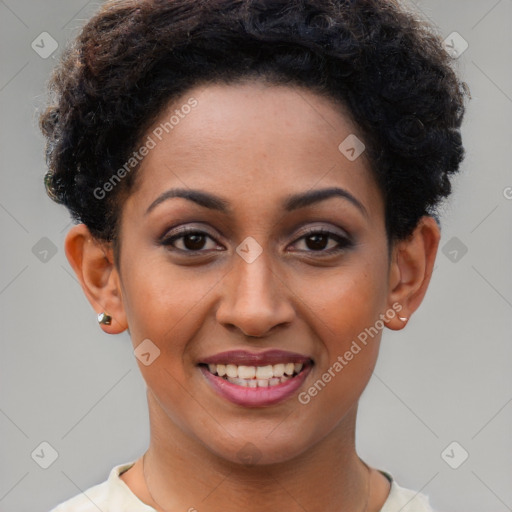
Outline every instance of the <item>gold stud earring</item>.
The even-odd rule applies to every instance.
[[[99,314],[98,313],[97,319],[99,324],[102,325],[111,325],[112,317],[107,314],[108,313],[103,312]]]

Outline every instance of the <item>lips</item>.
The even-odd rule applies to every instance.
[[[202,372],[208,382],[219,395],[238,405],[253,407],[271,405],[284,400],[300,387],[313,365],[311,358],[301,354],[277,350],[272,350],[256,353],[240,350],[220,353],[206,358],[199,365]]]

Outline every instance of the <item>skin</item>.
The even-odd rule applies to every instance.
[[[252,408],[237,406],[216,394],[196,365],[205,357],[234,348],[258,352],[271,347],[305,354],[315,361],[311,372],[299,391],[307,390],[345,352],[364,329],[371,326],[396,303],[402,306],[401,312],[385,322],[386,329],[399,330],[420,304],[428,287],[440,238],[439,228],[432,217],[423,217],[409,239],[395,243],[388,258],[383,199],[364,154],[351,163],[337,148],[341,141],[358,130],[345,111],[329,100],[305,89],[252,82],[198,86],[163,112],[155,127],[193,96],[199,103],[144,159],[138,172],[136,186],[122,206],[120,268],[115,266],[112,247],[93,238],[84,224],[73,227],[66,237],[66,254],[96,312],[107,311],[113,318],[112,324],[100,327],[111,335],[129,329],[134,348],[148,338],[160,349],[160,356],[147,366],[137,361],[147,387],[151,437],[145,461],[146,484],[139,459],[121,478],[142,501],[158,510],[256,511],[281,510],[311,512],[329,510],[363,511],[370,482],[369,511],[379,511],[389,494],[389,482],[373,467],[369,473],[356,453],[354,436],[358,401],[371,376],[377,358],[382,330],[305,406],[294,396],[274,406]],[[156,197],[174,187],[197,189],[222,197],[233,208],[230,214],[214,211],[183,198],[171,198],[145,213]],[[364,211],[345,198],[333,197],[287,213],[282,204],[289,195],[334,186],[348,191],[362,204]],[[354,241],[335,255],[321,256],[338,246],[336,239],[327,238],[319,250],[303,229],[322,228]],[[176,249],[158,243],[160,237],[186,225],[208,233],[201,244],[182,237],[174,242]],[[234,251],[247,236],[254,237],[264,252],[249,264]],[[243,464],[237,454],[249,442],[255,446],[259,457],[253,464]],[[200,254],[192,257],[177,252],[196,247]]]

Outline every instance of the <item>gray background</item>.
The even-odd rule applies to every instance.
[[[385,331],[377,369],[361,400],[357,437],[359,454],[372,465],[390,472],[401,485],[427,493],[435,509],[442,511],[512,511],[512,344],[512,176],[510,160],[512,109],[512,0],[418,0],[415,5],[436,24],[444,38],[456,30],[470,45],[455,62],[472,93],[463,132],[467,156],[453,196],[444,209],[442,241],[431,286],[422,306],[402,332]],[[50,71],[65,44],[100,4],[81,0],[21,1],[0,0],[1,75],[0,82],[1,135],[0,212],[2,243],[0,278],[0,308],[1,312],[0,405],[0,510],[41,512],[103,480],[114,465],[134,460],[147,448],[149,437],[144,383],[139,373],[127,334],[108,336],[97,327],[95,316],[75,278],[63,252],[63,240],[70,225],[66,210],[47,199],[41,182],[45,170],[42,135],[38,132],[36,116],[44,101],[44,87]],[[60,44],[55,53],[44,59],[30,46],[46,31]],[[47,441],[59,455],[47,470],[39,466],[50,461],[50,450],[39,444]],[[456,469],[451,468],[461,463],[465,450],[470,457]]]

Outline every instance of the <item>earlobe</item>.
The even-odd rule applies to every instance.
[[[104,314],[97,319],[100,326],[106,333],[115,334],[123,332],[128,326],[122,300],[118,271],[115,266],[113,258],[113,251],[109,244],[100,241],[94,238],[85,224],[79,224],[70,229],[65,239],[65,250],[67,258],[77,277],[87,298],[98,315]]]
[[[389,277],[388,308],[395,304],[396,316],[386,322],[386,326],[394,331],[404,328],[411,316],[421,303],[426,293],[432,274],[440,238],[439,226],[432,216],[424,216],[420,220],[414,231],[408,239],[397,242],[393,249]],[[396,304],[401,305],[400,309]]]

